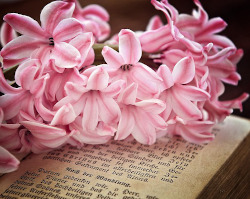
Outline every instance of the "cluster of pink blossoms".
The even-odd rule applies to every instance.
[[[217,34],[225,28],[226,24],[221,18],[214,18],[210,19],[198,0],[193,0],[198,8],[192,15],[179,14],[177,10],[165,0],[160,1],[152,0],[153,6],[164,13],[168,23],[164,24],[158,16],[152,17],[145,32],[134,32],[128,29],[124,29],[107,41],[101,52],[106,64],[94,65],[95,56],[94,45],[107,39],[110,33],[109,16],[105,9],[97,5],[89,5],[83,9],[75,0],[53,1],[45,6],[41,12],[40,18],[41,24],[27,16],[13,13],[5,15],[1,31],[1,42],[3,46],[1,51],[2,67],[6,69],[18,65],[15,74],[16,87],[11,86],[0,69],[0,90],[4,95],[0,96],[0,172],[9,172],[15,170],[20,162],[7,151],[42,153],[49,151],[67,144],[80,148],[87,144],[102,144],[111,139],[120,140],[132,137],[142,144],[153,144],[157,138],[167,134],[171,136],[178,135],[190,142],[197,143],[205,143],[213,140],[214,136],[211,132],[211,128],[214,124],[222,121],[231,113],[234,108],[242,109],[242,102],[248,98],[248,94],[244,94],[236,99],[228,101],[220,101],[219,97],[224,93],[224,83],[236,85],[240,78],[235,66],[242,56],[243,51],[237,49],[229,39]],[[146,52],[153,62],[159,65],[157,71],[142,63],[142,52]],[[110,44],[119,46],[119,52],[109,46]]]

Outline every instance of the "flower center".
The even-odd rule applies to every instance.
[[[120,67],[120,68],[125,71],[128,70],[130,70],[130,66],[131,67],[134,65],[132,64],[125,64]]]
[[[49,44],[50,46],[54,46],[54,41],[53,37],[50,37],[49,40]]]

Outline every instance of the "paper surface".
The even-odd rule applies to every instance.
[[[215,140],[207,145],[198,145],[189,143],[178,137],[170,138],[162,138],[155,144],[151,146],[142,145],[134,141],[129,142],[125,141],[111,141],[107,144],[92,146],[94,145],[88,145],[80,150],[69,146],[44,154],[37,155],[32,154],[22,161],[21,165],[18,171],[8,174],[3,175],[0,179],[0,198],[59,198],[80,199],[91,198],[110,199],[114,198],[133,199],[145,198],[150,199],[163,198],[161,199],[195,198],[250,131],[250,120],[229,116],[223,124],[216,125],[213,131],[216,135]]]

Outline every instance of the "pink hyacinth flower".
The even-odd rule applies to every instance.
[[[156,134],[156,130],[161,130],[166,129],[166,123],[159,115],[165,108],[165,104],[161,100],[157,99],[151,99],[147,100],[137,101],[136,97],[137,95],[137,84],[132,83],[119,95],[118,100],[120,104],[121,108],[121,119],[120,119],[117,131],[115,138],[117,140],[122,140],[126,138],[131,134],[139,143],[146,144],[150,145],[155,143],[157,135]]]
[[[172,71],[165,65],[160,66],[157,72],[162,78],[164,83],[163,84],[163,91],[160,98],[161,99],[166,102],[166,108],[163,114],[164,119],[167,120],[172,110],[178,116],[183,119],[188,120],[194,120],[202,118],[202,113],[201,111],[195,102],[208,100],[210,96],[207,92],[197,87],[192,85],[187,85],[195,78],[195,65],[193,59],[190,57],[185,57],[179,61],[174,67]]]
[[[175,117],[175,118],[169,121],[168,131],[168,135],[172,135],[171,136],[175,135],[179,135],[189,142],[199,144],[207,143],[211,141],[215,138],[215,135],[211,133],[211,129],[214,125],[214,122],[208,121],[187,121],[187,122],[182,119],[178,117]]]
[[[68,2],[75,2],[76,6],[73,15],[73,17],[77,19],[84,25],[86,33],[87,32],[91,32],[93,33],[95,37],[99,42],[104,40],[109,36],[110,32],[110,27],[108,23],[109,19],[109,15],[107,11],[101,6],[96,4],[92,4],[82,8],[80,4],[77,0],[65,0]]]
[[[15,170],[19,168],[18,167],[20,163],[18,159],[5,149],[4,148],[0,146],[0,173],[7,173],[15,171]]]
[[[45,6],[41,12],[40,18],[41,20],[41,26],[34,20],[30,17],[14,13],[8,14],[3,19],[16,31],[23,35],[20,36],[5,45],[1,52],[1,56],[3,57],[3,65],[5,69],[15,64],[17,64],[28,57],[37,49],[44,51],[51,51],[51,59],[54,59],[57,66],[64,68],[70,68],[75,66],[81,62],[81,56],[79,51],[73,46],[67,42],[71,40],[83,32],[83,26],[80,22],[73,18],[71,18],[74,10],[74,3],[68,3],[60,1],[55,1]]]
[[[8,84],[4,77],[2,70],[0,70],[0,91],[6,94],[0,97],[0,106],[4,113],[4,119],[2,120],[7,120],[12,119],[17,116],[13,122],[17,122],[22,120],[22,113],[28,115],[35,120],[37,114],[35,108],[34,99],[40,98],[43,95],[46,84],[46,82],[49,78],[48,74],[43,75],[39,66],[40,62],[37,60],[29,60],[20,65],[16,72],[16,83],[23,87],[15,88]]]
[[[34,153],[41,153],[52,150],[58,148],[67,143],[68,138],[69,140],[70,134],[67,134],[66,129],[53,126],[52,126],[34,121],[22,121],[21,124],[27,129],[23,129],[19,132],[21,139],[22,147],[19,152],[28,152],[30,151]]]
[[[59,124],[66,124],[60,119],[67,117],[73,118],[68,121],[68,124],[72,122],[75,118],[81,114],[83,114],[82,123],[82,128],[87,131],[93,131],[97,126],[100,120],[107,124],[116,123],[119,119],[120,115],[120,111],[119,107],[113,98],[115,96],[119,93],[125,83],[121,80],[114,82],[108,86],[109,77],[107,72],[100,67],[99,67],[88,76],[88,80],[86,86],[80,86],[77,84],[71,82],[67,83],[65,89],[66,93],[66,97],[62,98],[60,101],[55,104],[54,109],[58,110],[56,114],[51,123],[52,125]],[[65,105],[70,106],[70,111],[66,113],[62,110]]]
[[[158,85],[162,80],[156,73],[156,72],[146,65],[140,62],[139,61],[142,55],[142,51],[140,42],[138,38],[136,37],[135,33],[127,29],[122,29],[118,35],[119,39],[119,52],[118,52],[111,48],[107,46],[103,47],[102,54],[107,64],[103,66],[105,70],[107,70],[109,74],[112,82],[119,79],[123,79],[129,85],[135,81],[138,85],[138,97],[142,99],[155,97],[159,92]]]

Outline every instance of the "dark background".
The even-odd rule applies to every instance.
[[[228,26],[221,34],[230,38],[238,48],[242,48],[244,51],[244,56],[238,65],[238,72],[241,74],[242,78],[238,86],[230,86],[226,85],[226,91],[222,98],[223,99],[231,99],[236,97],[245,92],[250,93],[250,0],[229,0],[225,1],[221,0],[208,0],[210,1],[200,0],[203,6],[209,15],[210,18],[219,16],[227,22]],[[96,3],[106,8],[110,15],[111,35],[118,32],[123,28],[128,28],[135,31],[145,29],[149,19],[155,14],[161,15],[161,12],[155,10],[153,6],[151,5],[149,0],[110,0],[80,0],[81,5],[84,6],[90,4]],[[20,0],[15,2],[12,0],[6,0],[6,2],[0,0],[0,24],[4,15],[11,12],[15,12],[30,16],[40,22],[39,16],[42,9],[47,3],[51,2],[51,0],[41,0],[37,1],[31,0]],[[179,11],[181,13],[186,13],[190,14],[196,7],[192,0],[169,0],[169,2],[175,6]],[[250,118],[250,98],[243,104],[244,112],[235,111],[234,114],[249,118]]]

